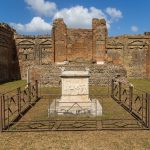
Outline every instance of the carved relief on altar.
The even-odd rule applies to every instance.
[[[63,86],[62,91],[62,95],[87,95],[88,93],[88,81],[85,77],[85,79],[81,78],[72,79],[70,78],[68,79],[63,79],[62,84],[62,88]]]

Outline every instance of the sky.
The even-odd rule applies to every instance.
[[[4,22],[7,23],[15,29],[20,34],[32,35],[45,34],[50,34],[52,26],[53,20],[57,18],[63,18],[68,27],[73,28],[91,28],[92,24],[92,18],[105,18],[107,23],[108,30],[109,36],[115,36],[125,34],[142,34],[145,32],[150,32],[150,0],[1,0],[0,9],[0,22]]]

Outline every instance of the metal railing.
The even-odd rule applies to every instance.
[[[147,128],[150,129],[150,93],[140,90],[136,89],[132,84],[127,84],[123,83],[120,81],[113,79],[112,80],[111,89],[112,87],[111,93],[111,97],[119,104],[125,109],[135,118]]]
[[[30,109],[36,102],[39,98],[38,89],[38,81],[35,81],[35,83],[29,83],[24,87],[20,87],[16,89],[18,90],[13,90],[10,92],[6,92],[8,93],[1,94],[0,99],[0,132],[7,129],[15,123],[13,122],[15,122],[23,117],[24,113]]]

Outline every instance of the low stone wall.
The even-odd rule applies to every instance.
[[[66,71],[83,71],[87,68],[89,68],[90,78],[89,83],[90,81],[90,85],[98,85],[105,86],[109,84],[112,78],[118,76],[122,77],[126,77],[126,70],[120,65],[116,66],[111,64],[98,65],[94,64],[89,64],[73,65],[69,64],[69,65],[43,65],[37,66],[39,65],[32,66],[32,68],[30,68],[30,78],[31,80],[35,80],[36,79],[40,81],[42,85],[47,86],[61,86],[61,78],[60,80],[61,70],[63,68],[65,68]],[[28,75],[23,75],[26,76]]]

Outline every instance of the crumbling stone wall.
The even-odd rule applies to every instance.
[[[68,60],[76,62],[91,61],[92,63],[92,54],[93,56],[92,49],[92,30],[90,29],[67,29],[67,60]]]
[[[107,53],[106,46],[107,38],[108,34],[107,32],[106,21],[104,19],[93,19],[92,22],[93,38],[93,49],[94,59],[95,61],[103,63],[105,61],[106,57],[106,51]]]
[[[54,62],[63,62],[67,60],[68,61],[76,61],[74,60],[81,61],[91,61],[104,62],[105,60],[106,52],[106,48],[107,32],[106,21],[103,19],[93,19],[92,24],[92,29],[73,29],[67,28],[66,24],[64,23],[63,19],[56,19],[53,24],[52,34],[53,44],[53,48],[55,53],[55,57]]]
[[[31,66],[33,67],[29,70],[31,77],[30,75],[31,80],[36,80],[40,81],[41,85],[48,86],[61,86],[61,79],[60,77],[62,68],[65,68],[66,71],[72,71],[70,70],[77,71],[85,71],[86,67],[87,68],[89,69],[90,77],[90,85],[98,85],[105,86],[109,84],[110,84],[112,78],[117,77],[118,75],[125,78],[126,76],[126,72],[125,68],[121,65],[106,64],[102,65],[92,64],[77,64],[59,65],[60,66],[53,64],[49,65],[40,66],[38,65]]]
[[[115,65],[123,65],[127,72],[127,76],[130,78],[150,78],[150,54],[149,50],[150,40],[150,34],[136,35],[125,35],[114,37],[108,37],[106,22],[104,19],[92,19],[92,29],[73,29],[67,28],[66,24],[64,23],[63,19],[56,19],[53,24],[52,37],[48,36],[41,36],[37,37],[33,36],[22,36],[18,35],[15,37],[16,41],[16,45],[18,53],[19,58],[19,62],[21,70],[21,74],[22,78],[25,78],[27,68],[37,64],[42,65],[48,65],[52,63],[68,61],[72,63],[73,62],[80,62],[78,63],[86,62],[90,63],[95,62],[100,63],[98,64],[105,65],[102,63],[111,63]]]
[[[54,58],[54,62],[62,62],[66,60],[67,60],[67,27],[63,20],[64,19],[56,19],[53,24],[52,35],[53,43],[53,47],[55,54]]]
[[[106,22],[104,19],[92,19],[92,29],[74,29],[68,28],[62,19],[55,19],[53,25],[53,27],[51,35],[35,36],[25,36],[16,34],[14,30],[5,24],[0,24],[0,82],[4,82],[9,80],[20,79],[26,79],[28,67],[31,71],[31,79],[41,79],[44,84],[58,84],[59,82],[60,68],[55,63],[60,62],[69,61],[70,64],[64,66],[69,69],[73,68],[74,69],[78,68],[79,69],[82,64],[87,64],[83,67],[89,67],[91,74],[91,78],[90,82],[95,84],[105,82],[107,77],[106,72],[114,76],[118,73],[126,76],[127,71],[127,77],[132,78],[145,78],[150,79],[150,36],[149,31],[142,35],[125,35],[113,37],[108,37]],[[98,82],[98,78],[102,80]],[[106,70],[113,70],[110,72]]]
[[[20,78],[18,64],[15,46],[14,41],[14,33],[15,31],[6,24],[2,23],[0,25],[0,82],[4,82],[9,81],[11,80]]]
[[[48,65],[54,62],[54,52],[52,48],[52,41],[51,36],[48,35],[44,36],[31,36],[15,35],[16,46],[17,50],[17,54],[19,58],[19,64],[21,72],[21,76],[23,80],[24,79],[26,78],[26,74],[27,68],[34,66],[35,64],[42,65]]]
[[[108,38],[107,49],[107,56],[108,54],[107,60],[112,63],[117,65],[119,64],[123,64],[125,67],[127,71],[127,76],[131,78],[146,78],[149,76],[149,72],[148,65],[149,59],[147,58],[150,58],[148,55],[149,51],[149,43],[148,41],[149,37],[144,35],[128,35],[124,36],[121,36]]]

